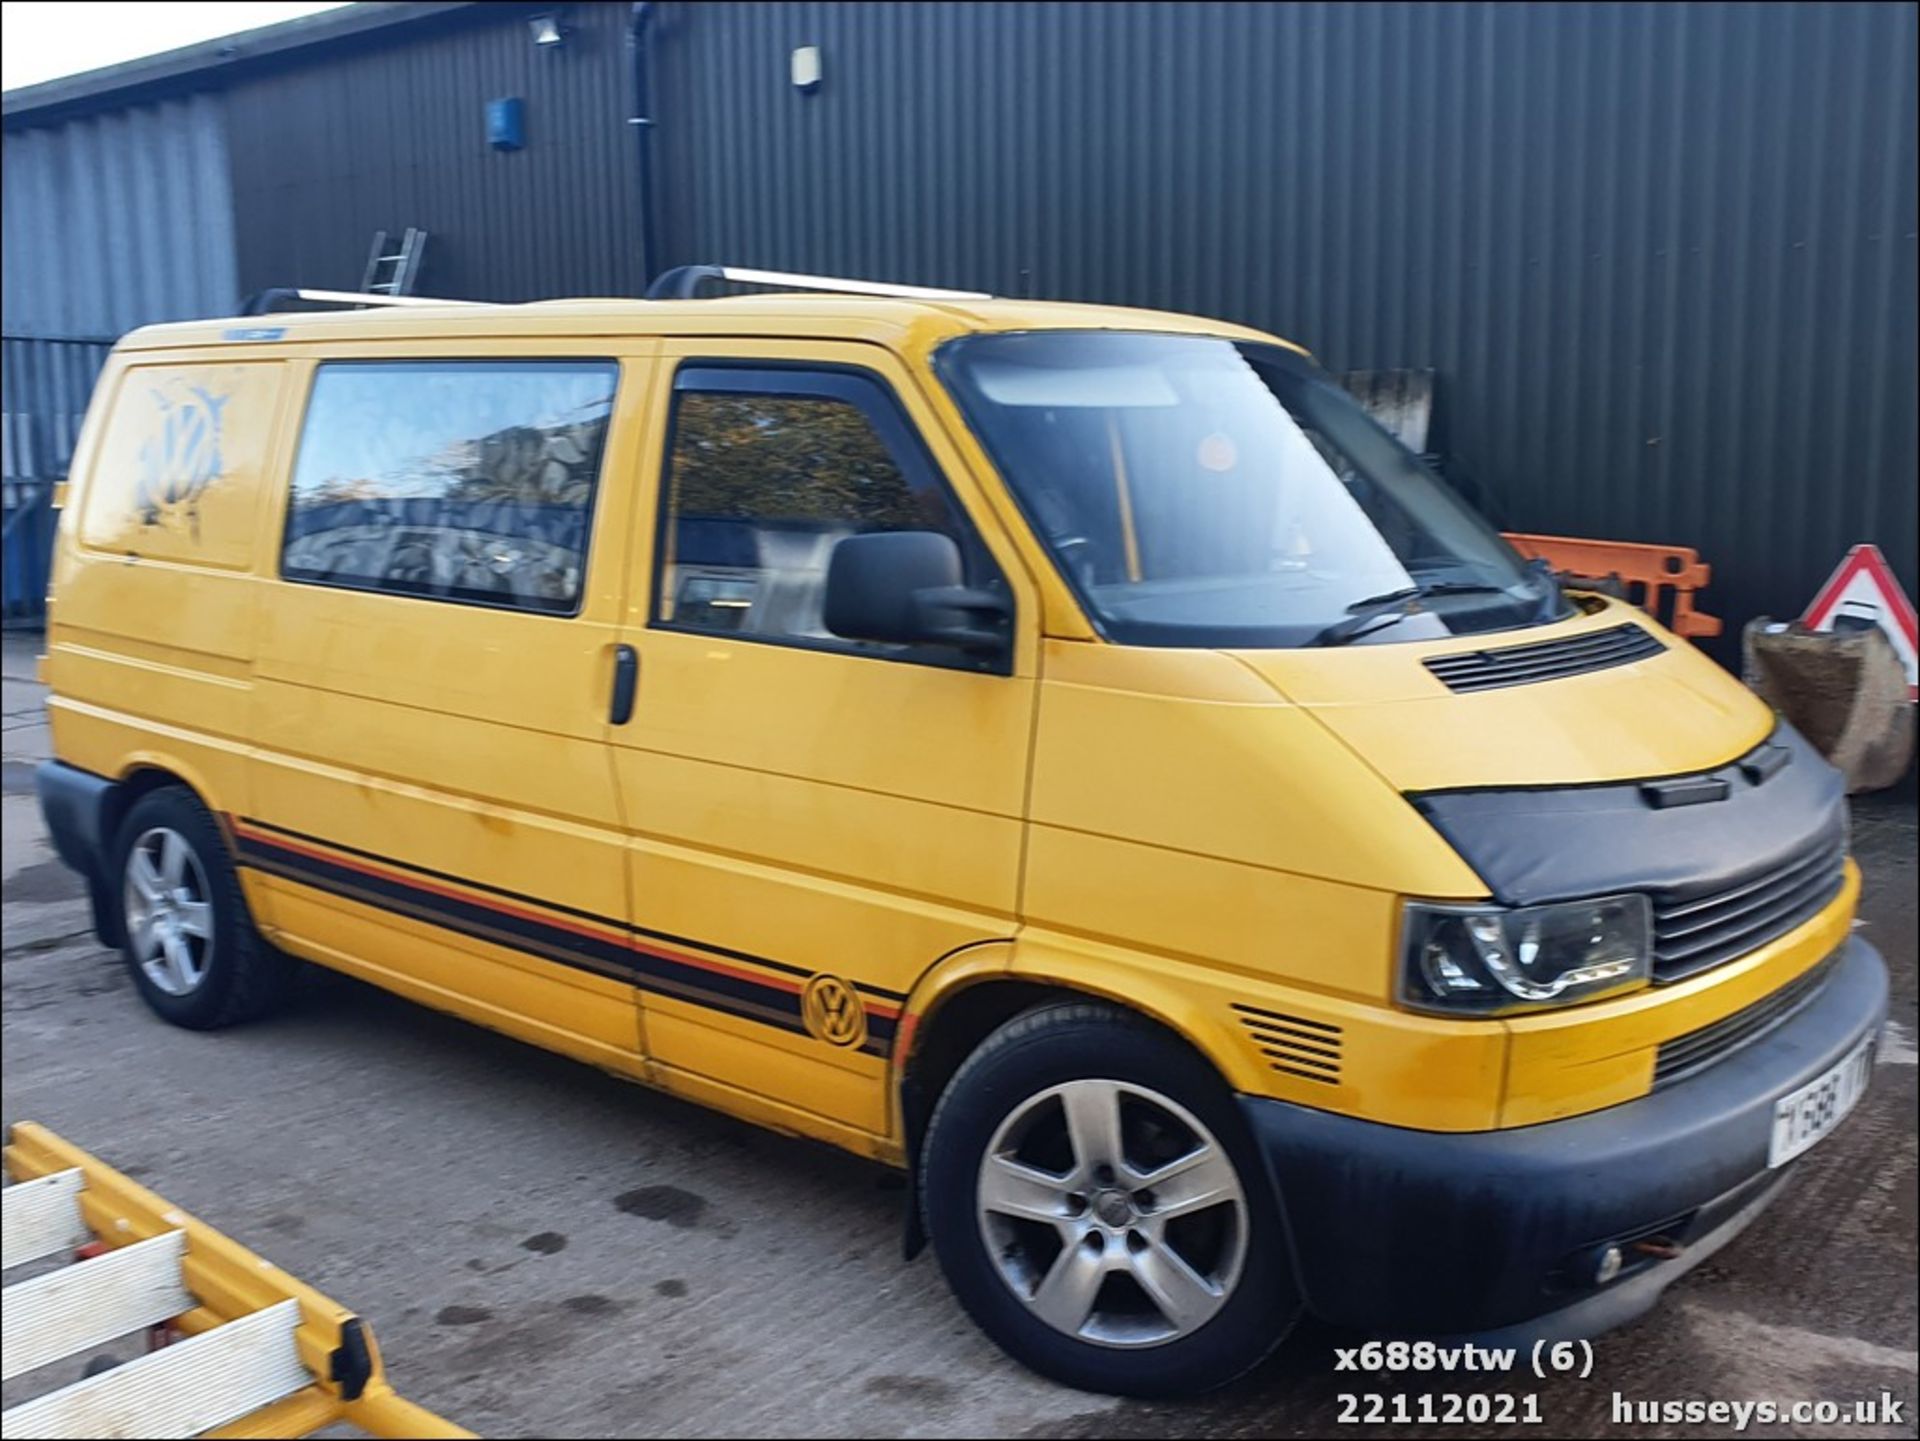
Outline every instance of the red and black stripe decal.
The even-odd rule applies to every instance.
[[[807,1034],[801,998],[811,972],[780,961],[702,943],[350,847],[253,819],[226,817],[239,859],[248,867],[550,961],[626,981],[643,990],[670,996],[794,1033]],[[866,1015],[866,1037],[859,1049],[881,1057],[891,1054],[906,996],[881,987],[853,981]]]

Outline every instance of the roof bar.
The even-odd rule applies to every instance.
[[[479,302],[416,296],[394,296],[383,294],[288,287],[275,287],[258,292],[247,299],[240,312],[244,315],[260,315],[278,310],[290,301],[359,306],[403,307],[483,304]]]
[[[983,300],[993,298],[988,293],[718,265],[687,265],[669,269],[654,280],[645,295],[648,300],[693,299],[701,285],[711,281],[726,281],[777,288],[921,300]]]

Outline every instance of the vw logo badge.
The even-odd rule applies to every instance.
[[[810,978],[802,993],[803,1018],[807,1031],[817,1038],[839,1047],[857,1047],[866,1038],[866,1017],[861,999],[850,984],[835,976],[820,974]]]

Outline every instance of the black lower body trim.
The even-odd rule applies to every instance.
[[[115,901],[115,888],[108,851],[113,841],[121,789],[115,782],[55,760],[43,761],[36,769],[36,790],[47,829],[59,860],[86,879],[95,933],[103,945],[113,949],[121,944],[122,919]]]

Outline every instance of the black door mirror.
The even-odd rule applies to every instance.
[[[966,588],[960,548],[948,535],[930,531],[902,531],[855,535],[840,540],[832,551],[827,571],[823,615],[826,629],[844,639],[901,644],[947,645],[977,655],[1003,655],[1008,647],[1009,602],[996,592]]]

